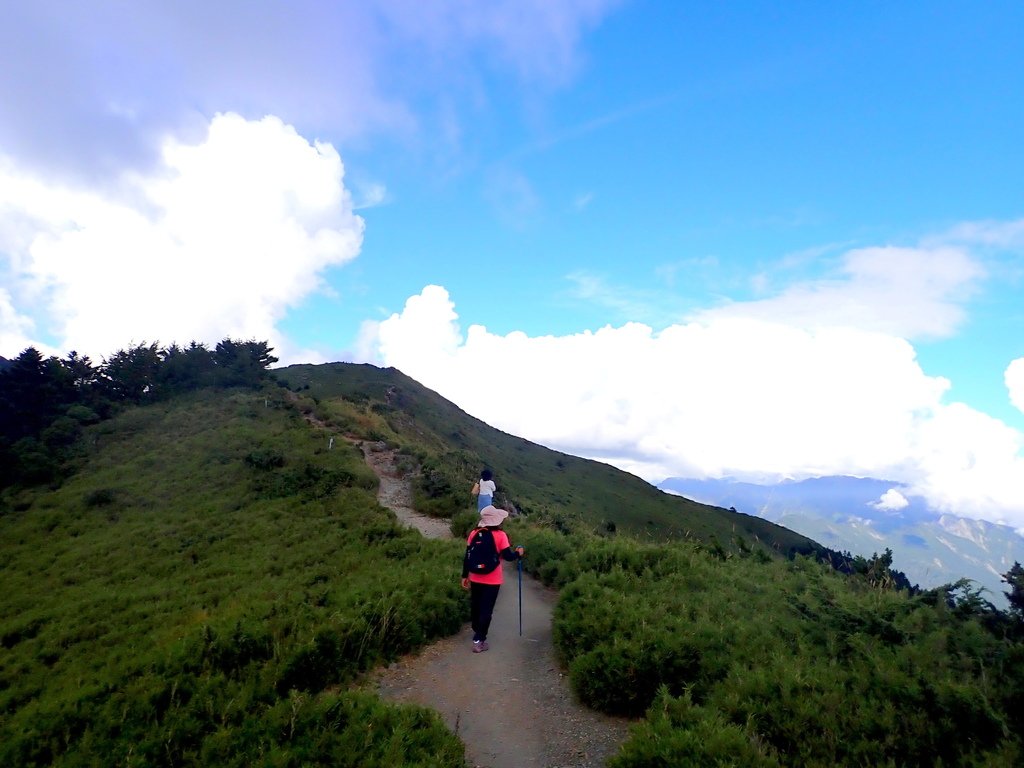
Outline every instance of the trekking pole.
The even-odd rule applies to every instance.
[[[522,636],[522,556],[517,560],[519,597],[519,635]]]

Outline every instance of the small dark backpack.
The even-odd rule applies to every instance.
[[[493,532],[485,528],[476,530],[467,548],[466,556],[469,574],[488,574],[494,571],[500,564],[500,557],[495,542]]]

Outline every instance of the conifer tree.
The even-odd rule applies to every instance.
[[[1019,622],[1024,622],[1024,570],[1019,562],[1015,562],[1008,572],[1002,576],[1002,580],[1008,584],[1011,589],[1005,593],[1010,605],[1010,612],[1016,617]]]

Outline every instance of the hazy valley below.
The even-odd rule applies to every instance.
[[[934,511],[919,497],[904,495],[906,488],[899,483],[879,479],[836,476],[770,484],[745,483],[728,479],[712,480],[669,478],[659,484],[660,489],[706,503],[757,516],[804,535],[828,547],[867,557],[891,548],[894,567],[904,572],[910,581],[926,589],[968,578],[986,590],[985,597],[1001,607],[1006,606],[1002,576],[1016,562],[1024,561],[1024,538],[1013,527]],[[897,499],[899,508],[887,508],[882,499]]]

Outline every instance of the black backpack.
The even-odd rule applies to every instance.
[[[468,566],[468,572],[472,574],[488,574],[494,571],[500,564],[500,558],[494,538],[493,532],[485,528],[476,530],[467,548],[466,559]]]

